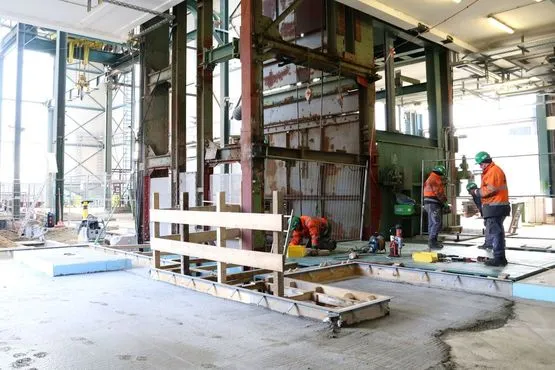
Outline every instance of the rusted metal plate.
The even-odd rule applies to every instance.
[[[283,86],[297,84],[299,76],[297,72],[299,70],[307,69],[301,66],[296,66],[293,64],[289,64],[280,67],[277,62],[264,65],[263,75],[264,90],[274,89]],[[316,78],[320,78],[322,76],[322,72],[311,68],[309,68],[309,78],[311,81]],[[308,76],[304,75],[304,79],[306,80]],[[324,73],[324,77],[329,74]]]
[[[289,104],[264,110],[264,120],[265,124],[270,124],[295,120],[301,118],[318,117],[321,115],[327,115],[347,113],[358,111],[358,94],[353,94],[345,95],[345,93],[323,97],[323,104],[315,104],[315,102],[308,103],[306,100],[293,104]]]
[[[360,150],[359,122],[352,122],[348,124],[342,125],[327,126],[324,130],[323,143],[322,151],[344,151],[348,153],[359,154]]]

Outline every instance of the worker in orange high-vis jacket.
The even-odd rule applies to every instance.
[[[438,235],[442,228],[443,211],[448,208],[447,200],[443,178],[446,174],[446,170],[444,166],[439,165],[434,167],[431,173],[424,184],[424,201],[423,199],[424,208],[428,216],[428,232],[429,236],[428,245],[430,249],[440,249],[443,247],[438,241]]]
[[[502,169],[493,162],[491,156],[486,152],[480,152],[475,156],[476,163],[480,165],[482,172],[481,188],[472,190],[473,194],[481,198],[482,206],[482,212],[486,225],[486,239],[491,241],[493,249],[493,259],[485,261],[485,264],[489,266],[504,266],[508,264],[505,254],[505,233],[503,223],[506,217],[510,215],[510,210],[509,196],[506,177]]]
[[[316,249],[335,249],[335,244],[330,240],[331,234],[331,226],[326,218],[312,217],[306,215],[301,217],[293,216],[290,222],[291,228],[293,232],[290,244],[295,245],[300,245],[305,237],[309,239],[309,247]]]

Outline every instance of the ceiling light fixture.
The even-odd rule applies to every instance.
[[[461,3],[462,0],[453,0],[453,2],[457,4]]]
[[[514,33],[514,29],[510,27],[504,23],[497,19],[491,15],[488,16],[488,21],[493,25],[499,29],[507,33],[512,34]]]

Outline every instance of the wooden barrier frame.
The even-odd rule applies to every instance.
[[[153,208],[150,212],[150,219],[154,224],[154,236],[150,243],[153,251],[153,268],[160,269],[161,265],[160,257],[162,252],[181,255],[181,272],[187,276],[190,272],[188,258],[192,256],[217,262],[217,271],[218,283],[226,283],[226,276],[227,264],[231,264],[273,271],[276,284],[276,295],[283,296],[284,289],[283,280],[283,273],[285,269],[285,257],[283,253],[283,242],[284,216],[278,212],[283,198],[278,192],[274,192],[273,214],[260,214],[240,213],[237,205],[229,205],[225,203],[225,193],[219,192],[216,198],[216,206],[198,207],[187,209],[188,193],[183,193],[181,199],[181,210],[160,209],[159,202],[159,193],[154,193],[153,201]],[[225,240],[235,238],[240,235],[240,229],[269,231],[273,232],[274,240],[274,253],[270,253],[246,250],[226,248]],[[160,237],[160,223],[179,224],[180,233]],[[189,225],[196,225],[217,227],[216,230],[193,233],[188,232]],[[201,244],[209,241],[216,241],[216,246]]]

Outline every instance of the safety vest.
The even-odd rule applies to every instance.
[[[427,179],[424,184],[424,198],[436,200],[442,204],[446,202],[447,200],[445,189],[441,176],[433,172],[432,172]]]
[[[479,190],[479,196],[481,197],[483,205],[495,206],[500,205],[509,205],[509,196],[506,177],[502,169],[492,162],[484,170],[482,174],[481,188]]]

